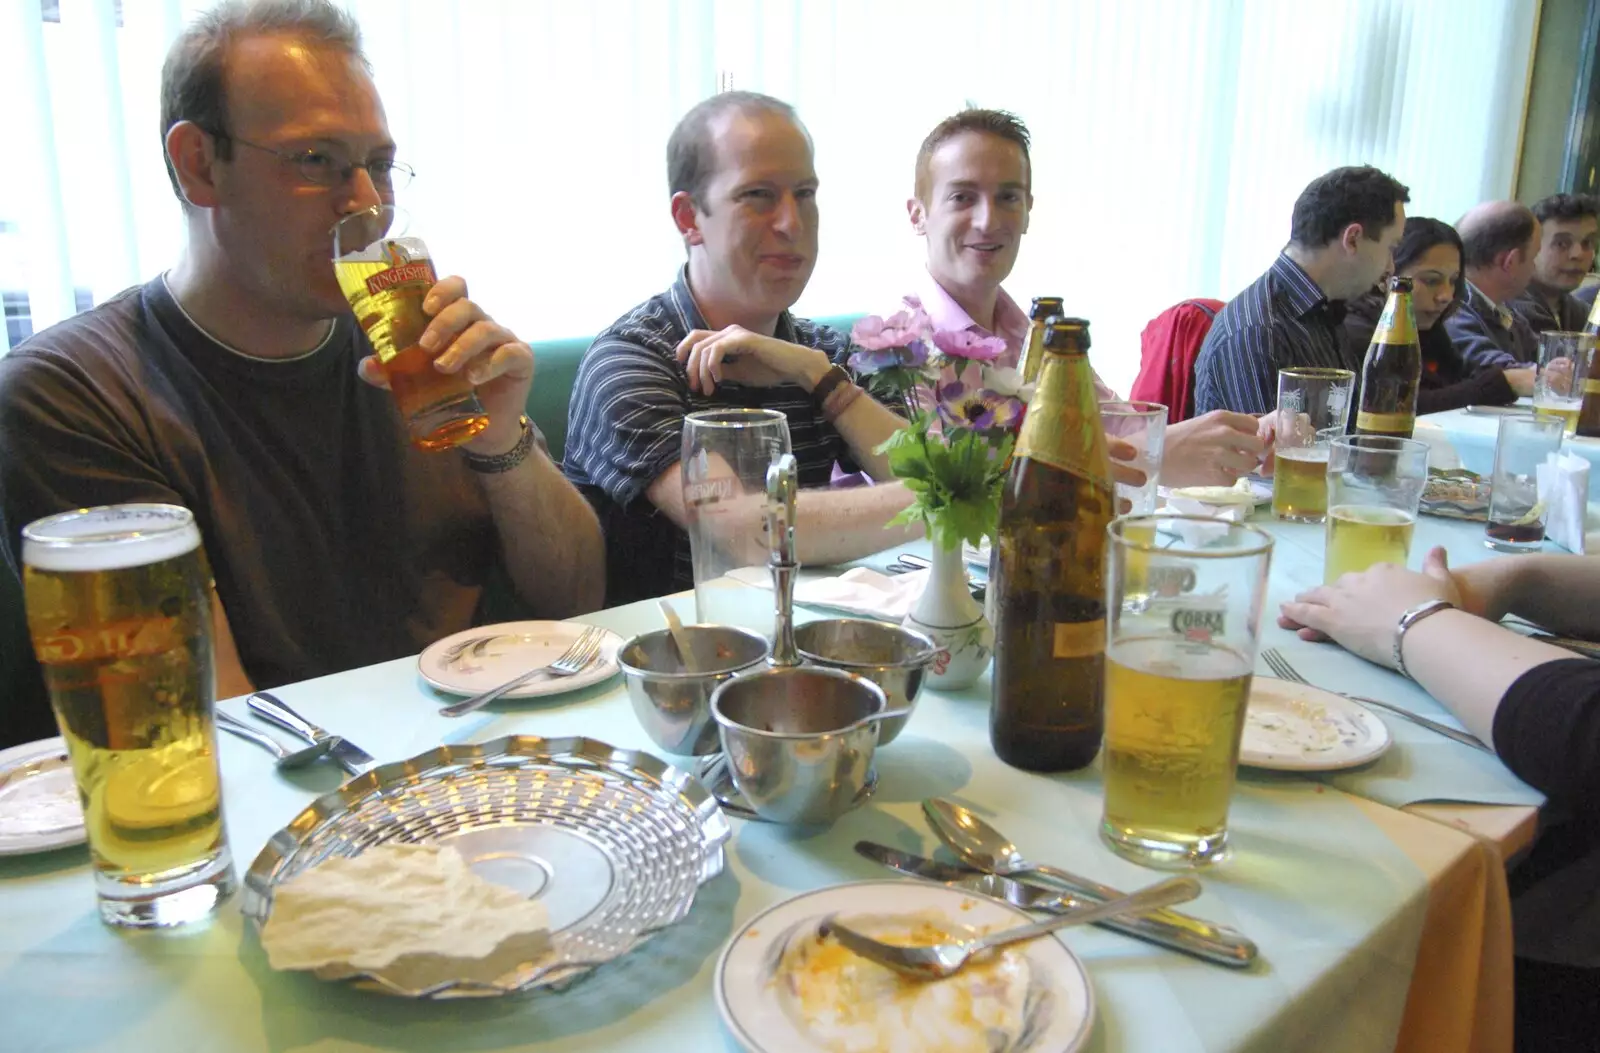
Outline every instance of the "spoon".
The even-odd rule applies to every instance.
[[[300,749],[292,751],[284,747],[275,739],[251,727],[221,710],[216,710],[215,720],[218,727],[265,749],[276,757],[276,767],[285,771],[305,766],[326,754],[338,740],[332,736]]]
[[[701,672],[694,656],[691,642],[675,609],[664,598],[658,602],[680,656],[685,672],[693,674]]]
[[[1074,910],[1046,920],[979,937],[928,946],[902,946],[883,943],[836,922],[831,916],[823,921],[819,929],[823,935],[833,935],[842,945],[855,953],[915,979],[930,980],[945,978],[960,970],[975,955],[983,951],[1046,935],[1070,926],[1103,920],[1128,913],[1141,913],[1171,904],[1192,900],[1201,894],[1201,884],[1192,877],[1182,876],[1167,879],[1127,896]]]
[[[1009,839],[974,813],[949,801],[935,798],[922,801],[922,809],[936,836],[967,865],[989,873],[1010,877],[1038,875],[1079,895],[1104,901],[1121,897],[1123,892],[1070,872],[1027,860]],[[1259,954],[1255,943],[1238,931],[1178,911],[1158,910],[1148,915],[1111,921],[1108,926],[1130,935],[1231,967],[1249,966]]]

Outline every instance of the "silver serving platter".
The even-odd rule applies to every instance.
[[[550,913],[549,947],[530,951],[510,940],[482,963],[415,955],[373,972],[316,971],[323,980],[355,980],[359,986],[411,998],[483,997],[542,988],[562,989],[597,966],[632,951],[657,931],[687,916],[700,885],[721,873],[731,826],[716,801],[693,776],[641,751],[620,749],[592,739],[509,736],[478,745],[443,746],[408,760],[380,766],[315,801],[268,841],[246,873],[240,909],[260,927],[271,914],[274,890],[287,879],[331,856],[353,856],[384,841],[451,844],[479,875],[542,900]]]

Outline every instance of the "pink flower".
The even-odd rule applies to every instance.
[[[984,362],[992,362],[1007,349],[1003,337],[985,336],[965,330],[938,330],[933,335],[933,342],[940,351],[949,356]]]
[[[874,350],[909,346],[915,341],[925,339],[932,325],[920,306],[898,312],[887,319],[874,315],[865,316],[852,327],[851,341],[863,349]]]

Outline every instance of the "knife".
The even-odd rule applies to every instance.
[[[970,892],[990,896],[1024,909],[1061,915],[1079,906],[1101,902],[1104,898],[1081,889],[1075,893],[946,863],[900,851],[865,839],[854,844],[856,852],[867,859],[906,874]],[[1244,968],[1254,963],[1258,953],[1255,943],[1229,927],[1220,926],[1173,911],[1164,911],[1157,915],[1141,915],[1112,919],[1095,923],[1105,928],[1227,967]]]
[[[250,695],[246,702],[250,710],[265,720],[292,733],[310,744],[316,745],[327,739],[335,740],[328,748],[328,755],[352,775],[362,775],[377,764],[374,758],[347,739],[334,735],[300,715],[275,696],[265,691],[260,691]]]

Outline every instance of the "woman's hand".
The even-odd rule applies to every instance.
[[[1394,641],[1401,615],[1413,606],[1434,599],[1443,599],[1461,607],[1462,593],[1449,569],[1444,548],[1434,547],[1425,558],[1421,574],[1393,564],[1380,564],[1358,574],[1345,574],[1335,583],[1304,592],[1282,607],[1278,620],[1281,627],[1297,631],[1301,638],[1314,641],[1331,639],[1362,658],[1392,669]]]

